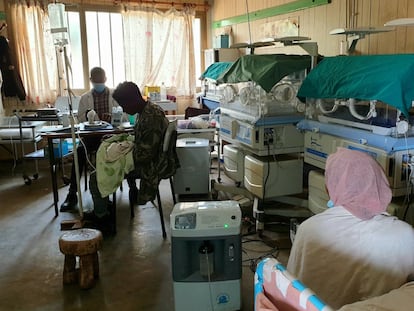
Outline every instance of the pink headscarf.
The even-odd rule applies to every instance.
[[[336,152],[328,157],[326,165],[325,176],[325,181],[330,198],[336,206],[342,205],[346,209],[355,216],[363,220],[369,219],[386,211],[387,206],[391,202],[392,194],[389,184],[384,172],[379,164],[368,153],[343,148],[339,148]]]

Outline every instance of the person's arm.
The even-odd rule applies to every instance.
[[[152,161],[158,156],[159,149],[162,143],[164,133],[166,128],[165,121],[165,117],[157,115],[147,116],[140,118],[138,125],[135,129],[135,139],[134,158],[134,162],[139,164],[141,166]]]
[[[81,122],[86,122],[87,120],[86,114],[91,108],[90,106],[89,108],[88,98],[88,94],[83,94],[85,95],[82,95],[79,102],[78,111],[78,121]]]

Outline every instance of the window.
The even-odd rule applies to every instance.
[[[82,47],[82,43],[80,30],[80,26],[79,13],[75,12],[68,12],[67,14],[69,39],[71,52],[71,57],[72,77],[77,77],[72,80],[70,85],[72,89],[84,89],[85,85],[84,80],[83,70]]]
[[[85,81],[84,77],[89,77],[88,68],[99,66],[105,69],[107,77],[107,86],[114,87],[119,83],[125,80],[125,71],[122,17],[120,13],[97,11],[84,11],[85,26],[81,24],[81,16],[82,12],[70,11],[67,12],[71,57],[71,64],[73,76],[71,83],[72,88],[81,92],[89,89],[89,81]],[[197,79],[201,74],[201,61],[200,18],[195,18],[193,26],[195,52],[196,75],[194,78],[199,87],[201,82]],[[84,56],[82,43],[86,43],[86,56]],[[82,32],[83,26],[86,39],[82,39]]]
[[[81,33],[80,13],[71,11],[67,13],[71,54],[71,64],[73,76],[71,83],[72,89],[89,89],[89,81],[84,81],[84,76],[88,76],[89,72],[84,72],[84,63],[87,63],[90,69],[97,66],[105,68],[107,78],[107,85],[110,87],[115,87],[117,83],[125,80],[125,73],[123,61],[123,54],[122,19],[120,13],[116,13],[89,11],[85,12],[85,18],[86,40],[82,40]],[[83,49],[82,42],[87,42],[87,58],[85,61],[83,57]]]
[[[122,18],[120,13],[113,13],[88,11],[85,14],[87,40],[87,44],[89,67],[92,68],[98,66],[105,69],[107,77],[107,85],[110,87],[114,87],[120,82],[125,81],[125,76],[123,44]]]

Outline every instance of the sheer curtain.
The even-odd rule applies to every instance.
[[[13,47],[16,52],[16,61],[20,71],[29,102],[37,103],[54,103],[56,96],[56,87],[57,75],[56,73],[57,69],[55,51],[52,37],[49,30],[49,18],[41,3],[30,1],[17,1],[10,4],[10,21],[13,26],[11,29],[14,46]]]
[[[165,12],[150,8],[145,8],[136,7],[132,8],[128,8],[122,13],[124,32],[124,47],[126,79],[135,82],[141,89],[146,85],[160,85],[164,82],[167,87],[173,87],[176,91],[176,96],[193,96],[195,93],[195,66],[194,57],[193,24],[195,13],[193,7],[186,7],[180,11],[173,8]]]

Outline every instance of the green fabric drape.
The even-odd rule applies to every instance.
[[[269,55],[246,55],[241,57],[226,71],[217,79],[217,83],[235,83],[251,81],[255,82],[263,88],[266,92],[270,92],[273,86],[285,76],[304,69],[310,69],[311,63],[311,56],[305,55],[267,54]]]
[[[319,98],[353,98],[363,100],[379,100],[392,106],[398,109],[407,116],[414,99],[414,89],[412,79],[414,75],[414,54],[398,54],[396,55],[379,55],[326,57],[312,70],[302,84],[298,92],[298,97]]]
[[[204,79],[208,79],[217,80],[217,78],[227,70],[233,63],[234,62],[218,62],[211,64],[203,73],[200,78],[200,80]]]

